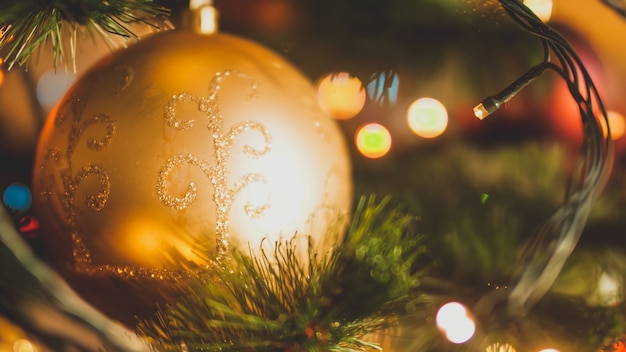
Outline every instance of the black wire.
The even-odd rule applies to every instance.
[[[544,23],[529,9],[518,0],[500,0],[505,12],[524,30],[536,36],[541,40],[544,51],[543,61],[492,98],[497,109],[501,102],[509,99],[546,69],[552,70],[567,83],[567,87],[577,104],[583,128],[584,137],[577,163],[578,167],[572,174],[567,187],[566,199],[559,209],[548,219],[540,231],[535,234],[527,244],[518,261],[519,272],[514,274],[509,296],[507,297],[509,314],[513,316],[523,315],[539,301],[552,285],[563,265],[580,238],[592,204],[606,180],[612,159],[612,144],[605,108],[599,93],[583,63],[567,40],[556,31]],[[607,135],[602,134],[601,118],[607,127]]]

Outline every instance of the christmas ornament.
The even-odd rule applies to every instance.
[[[340,218],[349,212],[351,201],[351,175],[346,146],[336,125],[317,105],[313,87],[295,68],[273,52],[247,40],[226,34],[206,34],[188,30],[178,30],[147,37],[128,49],[114,53],[97,64],[75,84],[49,118],[39,141],[34,174],[34,201],[54,257],[70,262],[70,274],[88,277],[110,277],[122,279],[179,279],[209,268],[226,255],[230,244],[258,249],[264,239],[269,243],[291,237],[300,232],[313,236],[326,235],[328,228],[339,225]]]
[[[415,232],[415,218],[396,206],[390,207],[390,197],[379,201],[372,197],[360,199],[344,241],[323,254],[310,247],[306,259],[298,255],[298,248],[293,241],[279,243],[261,257],[233,249],[232,259],[217,268],[212,277],[200,277],[190,285],[186,295],[159,312],[155,318],[141,322],[137,327],[138,333],[159,351],[180,351],[182,346],[189,351],[326,351],[346,352],[382,350],[368,336],[396,325],[398,316],[410,311],[413,316],[424,310],[427,300],[418,292],[422,277],[429,266],[425,237]]]

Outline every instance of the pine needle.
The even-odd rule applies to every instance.
[[[178,301],[160,312],[154,320],[140,323],[139,330],[157,349],[167,351],[309,351],[329,351],[344,352],[381,350],[376,344],[362,340],[362,336],[396,324],[398,316],[406,314],[408,305],[422,299],[418,293],[419,279],[426,269],[418,262],[425,257],[423,238],[409,231],[413,218],[396,209],[388,209],[389,198],[379,202],[372,197],[361,201],[344,243],[325,253],[316,253],[310,240],[305,257],[294,240],[276,243],[271,254],[263,250],[261,255],[248,254],[235,250],[230,259],[209,276],[191,285],[188,294]]]
[[[126,38],[136,38],[135,34],[128,28],[128,24],[138,22],[158,28],[148,20],[158,16],[167,15],[169,10],[158,5],[154,4],[152,0],[110,0],[106,1],[94,0],[56,0],[52,1],[34,0],[21,0],[0,3],[0,51],[3,56],[3,60],[10,69],[15,65],[23,66],[44,44],[51,44],[55,67],[59,61],[66,63],[70,62],[74,65],[75,56],[76,34],[79,29],[84,27],[90,32],[102,33],[103,35],[120,36]],[[64,48],[65,43],[63,38],[70,38],[70,47],[71,57],[67,58]]]

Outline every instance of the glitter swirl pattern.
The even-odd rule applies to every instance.
[[[248,173],[243,175],[230,187],[227,182],[229,158],[231,154],[234,142],[240,134],[249,131],[258,131],[264,139],[264,146],[260,149],[244,144],[243,153],[250,158],[260,158],[271,150],[271,136],[263,124],[253,121],[244,121],[235,123],[230,129],[225,132],[223,124],[224,120],[219,104],[219,98],[223,80],[231,77],[246,80],[250,85],[250,93],[246,100],[253,101],[258,95],[258,86],[246,73],[235,70],[228,70],[217,72],[209,85],[209,94],[207,98],[187,93],[174,94],[165,105],[164,118],[167,125],[179,131],[194,127],[195,120],[182,120],[177,117],[176,108],[180,103],[192,103],[197,104],[198,110],[206,115],[209,121],[207,127],[213,139],[213,146],[215,158],[215,164],[210,166],[208,162],[191,154],[179,154],[171,157],[161,169],[158,176],[157,185],[157,195],[163,204],[178,210],[185,209],[194,202],[198,190],[195,182],[190,182],[184,195],[177,197],[169,194],[167,184],[172,170],[180,164],[186,163],[200,168],[210,181],[213,188],[213,201],[216,207],[216,260],[220,261],[227,255],[229,243],[229,223],[228,218],[233,203],[240,191],[251,183],[267,183],[266,177],[258,173]],[[268,193],[268,201],[260,205],[254,205],[246,201],[243,211],[252,218],[259,218],[270,208],[269,197]]]

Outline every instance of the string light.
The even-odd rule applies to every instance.
[[[487,98],[473,109],[476,117],[482,120],[495,111],[530,83],[536,79],[547,69],[554,71],[567,82],[567,86],[578,107],[584,127],[584,140],[578,162],[583,166],[576,169],[577,174],[572,175],[573,182],[562,205],[535,235],[531,237],[515,266],[524,268],[512,280],[513,284],[509,294],[505,297],[495,295],[485,296],[483,308],[488,311],[505,300],[508,314],[514,317],[524,316],[545,294],[553,284],[566,261],[578,242],[594,201],[608,177],[613,155],[613,146],[611,141],[602,131],[602,119],[608,124],[607,114],[598,92],[590,76],[583,63],[567,40],[547,25],[518,0],[500,0],[504,9],[520,26],[540,39],[544,49],[544,57],[542,62],[532,68],[498,94]],[[556,59],[554,63],[551,58],[552,54]]]
[[[318,91],[318,101],[322,109],[330,116],[335,119],[344,120],[352,118],[358,114],[362,109],[366,100],[366,92],[360,79],[351,75],[346,72],[340,72],[327,75],[320,80],[317,87]]]
[[[387,154],[391,148],[392,140],[390,133],[384,126],[376,123],[370,123],[360,127],[357,131],[355,138],[356,146],[360,153],[369,158],[380,158]]]
[[[434,138],[442,134],[448,126],[448,114],[444,105],[436,99],[426,97],[418,99],[411,104],[407,112],[407,122],[411,130],[417,135],[424,138]]]
[[[473,110],[476,117],[482,120],[499,109],[502,105],[507,102],[528,85],[542,74],[548,66],[548,62],[543,62],[540,64],[535,66],[499,93],[493,96],[488,97],[479,104],[475,106]]]
[[[461,344],[470,340],[474,335],[476,328],[475,322],[470,316],[465,306],[457,302],[449,302],[440,307],[436,316],[436,324],[449,341],[456,344]]]

